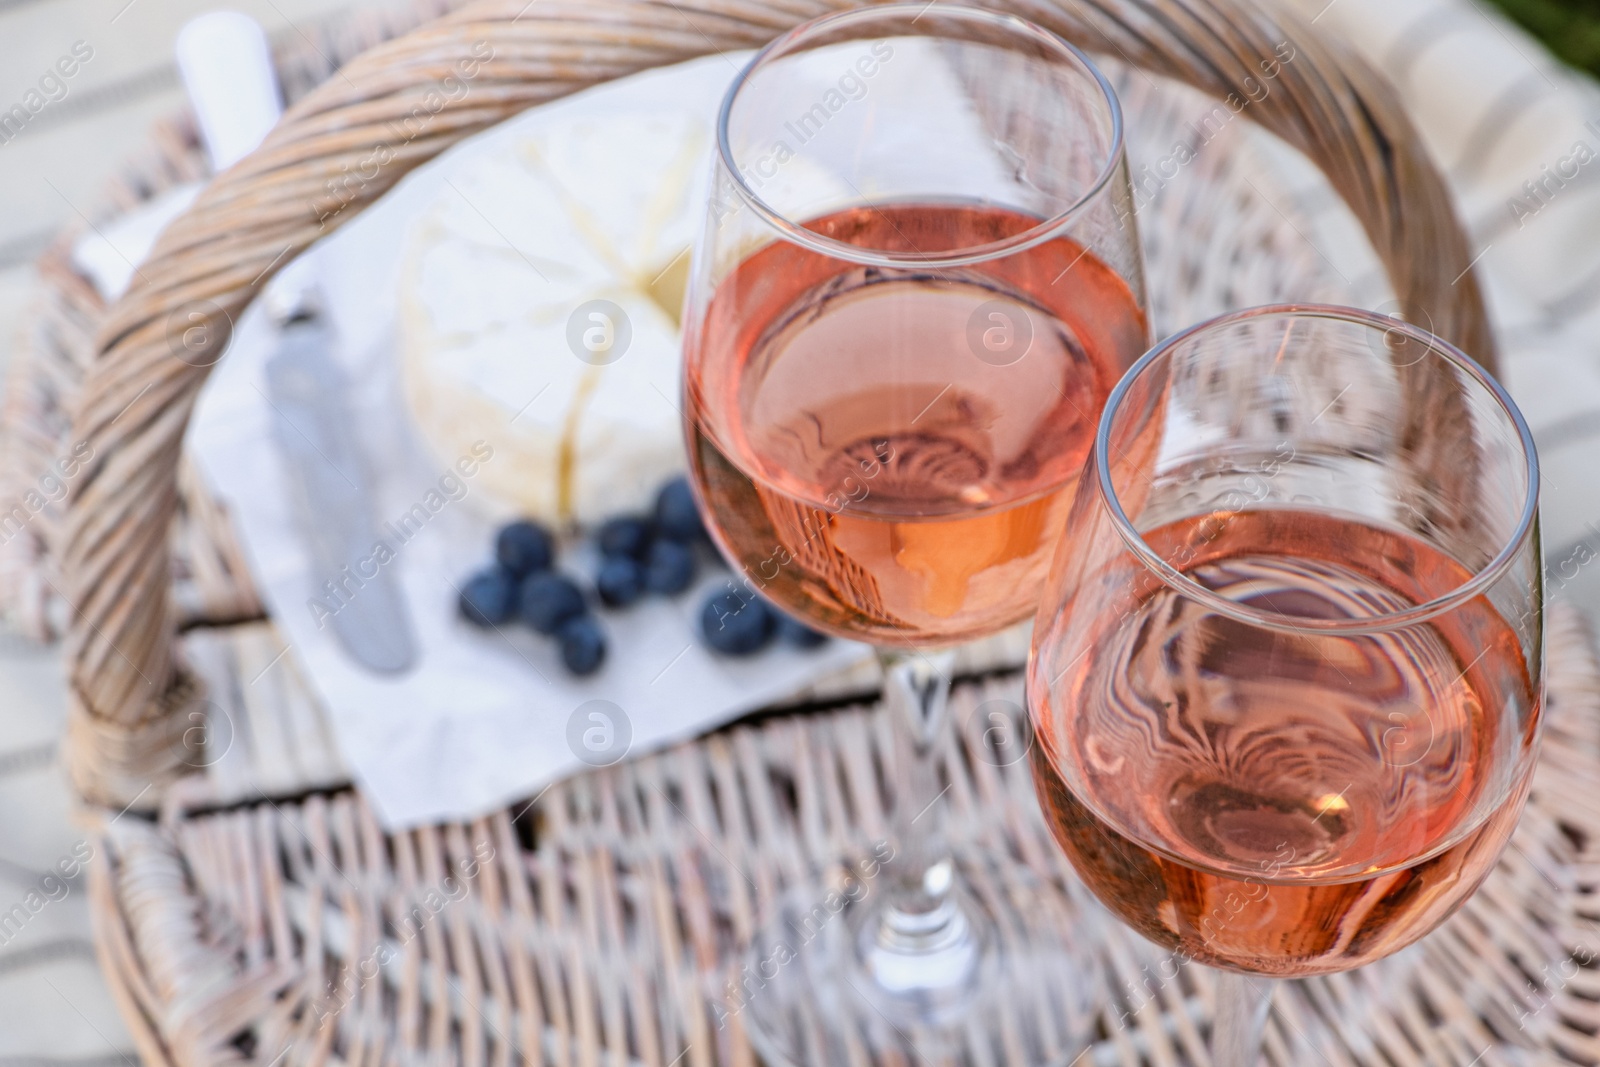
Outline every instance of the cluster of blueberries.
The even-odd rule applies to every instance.
[[[495,563],[469,577],[460,591],[459,610],[468,622],[487,629],[519,618],[537,632],[559,641],[562,663],[573,675],[584,676],[601,669],[607,653],[606,633],[591,610],[584,590],[574,579],[555,570],[556,541],[549,529],[535,522],[520,519],[505,526],[496,534]],[[697,546],[708,539],[689,485],[681,476],[661,487],[650,515],[614,517],[602,524],[596,536],[601,561],[594,582],[595,597],[607,608],[627,608],[647,594],[677,595],[690,587],[697,572]],[[710,596],[700,613],[701,633],[710,648],[728,655],[752,655],[779,637],[802,648],[816,647],[827,639],[750,594],[726,592]]]

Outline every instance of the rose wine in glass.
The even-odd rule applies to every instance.
[[[988,635],[1031,614],[1105,398],[1147,333],[1143,312],[1123,277],[1064,235],[1004,258],[966,268],[891,275],[787,243],[773,243],[740,263],[722,284],[732,306],[724,310],[714,294],[690,357],[686,394],[692,471],[724,552],[771,598],[836,635],[894,645],[946,645]],[[940,240],[978,245],[1028,230],[1041,220],[994,208],[925,204],[851,209],[805,223],[808,229],[892,250]]]
[[[1480,885],[1511,835],[1527,793],[1541,720],[1536,461],[1525,425],[1501,389],[1458,350],[1410,326],[1355,310],[1304,306],[1238,312],[1180,335],[1143,358],[1109,402],[1039,616],[1028,680],[1036,787],[1050,827],[1084,882],[1121,921],[1181,957],[1241,975],[1292,977],[1348,970],[1396,952],[1434,929]],[[1223,982],[1214,1061],[1235,1067],[1255,1062],[1269,986],[1235,977]]]
[[[919,1064],[1070,1063],[1083,1046],[1069,1016],[1086,1014],[1079,935],[1053,889],[1033,887],[1036,906],[1011,906],[1002,924],[964,880],[941,836],[938,753],[944,742],[950,646],[992,634],[1032,615],[1107,396],[1150,339],[1117,101],[1099,71],[1060,38],[1017,18],[957,6],[879,5],[821,18],[775,40],[738,77],[723,104],[708,213],[692,270],[686,310],[684,415],[692,478],[712,536],[738,572],[741,603],[763,596],[820,629],[876,645],[884,668],[884,713],[894,747],[887,769],[893,806],[879,874],[842,898],[822,881],[785,896],[754,934],[731,1011],[768,1063],[819,1066],[861,1061]],[[1037,1026],[1004,1021],[1031,1010]]]

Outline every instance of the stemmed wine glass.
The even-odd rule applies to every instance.
[[[1241,1067],[1256,1063],[1273,978],[1343,971],[1394,953],[1435,928],[1479,886],[1507,841],[1525,800],[1541,727],[1542,611],[1535,446],[1521,416],[1500,386],[1457,348],[1402,321],[1352,309],[1298,304],[1231,313],[1171,338],[1143,357],[1109,398],[1038,616],[1027,682],[1037,791],[1054,835],[1087,885],[1118,918],[1183,961],[1219,968],[1213,1063]]]
[[[940,834],[938,769],[951,646],[1000,631],[1032,614],[1105,398],[1149,342],[1141,262],[1116,101],[1108,82],[1076,48],[1022,19],[975,9],[920,3],[875,6],[820,18],[776,39],[738,76],[723,103],[708,215],[697,246],[685,316],[685,421],[692,480],[712,534],[738,575],[722,605],[725,626],[761,596],[830,634],[869,641],[880,649],[893,736],[893,820],[882,873],[842,895],[822,885],[774,918],[756,938],[733,1010],[769,1062],[838,1065],[867,1054],[943,1063],[995,1057],[1005,1002],[1076,978],[1066,931],[1040,912],[1024,937],[1002,936],[979,894],[966,889]],[[1024,1048],[1030,1063],[1045,1064],[1071,1044],[1063,1035],[1055,1048]]]

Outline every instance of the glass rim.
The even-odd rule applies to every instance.
[[[913,1],[873,5],[825,15],[804,23],[776,37],[757,52],[731,82],[719,108],[716,133],[719,165],[729,176],[740,199],[783,237],[822,254],[869,266],[943,268],[973,265],[1029,249],[1056,237],[1110,182],[1124,154],[1124,129],[1121,107],[1113,88],[1098,66],[1081,50],[1057,34],[1019,16],[959,5],[940,5],[939,16],[997,27],[1030,39],[1068,59],[1092,77],[1100,90],[1111,125],[1111,138],[1099,171],[1084,192],[1066,209],[1011,237],[954,251],[928,252],[891,252],[845,243],[805,228],[768,204],[749,184],[735,162],[728,132],[733,106],[753,74],[771,60],[794,49],[795,44],[819,33],[863,23],[911,15],[913,23],[930,5]]]
[[[1392,631],[1432,619],[1486,592],[1511,566],[1536,527],[1540,471],[1534,439],[1518,407],[1498,381],[1469,356],[1446,340],[1403,320],[1354,307],[1312,303],[1263,305],[1231,312],[1188,327],[1155,345],[1130,367],[1108,397],[1092,447],[1098,492],[1122,541],[1144,566],[1172,590],[1236,621],[1281,632],[1301,634],[1360,634]],[[1112,480],[1108,454],[1113,423],[1131,387],[1148,369],[1194,336],[1245,321],[1272,318],[1319,318],[1348,323],[1389,334],[1397,332],[1424,345],[1456,366],[1493,398],[1516,431],[1522,447],[1526,488],[1518,522],[1503,547],[1467,580],[1448,592],[1408,609],[1352,619],[1316,619],[1253,608],[1228,599],[1198,583],[1154,551],[1124,511]]]

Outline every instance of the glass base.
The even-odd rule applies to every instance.
[[[863,880],[847,880],[843,889],[809,885],[786,895],[751,945],[737,979],[722,991],[728,1022],[736,1018],[767,1067],[839,1067],[846,1064],[899,1063],[911,1067],[952,1067],[1017,1063],[1038,1067],[1067,1067],[1085,1050],[1091,1021],[1093,959],[1080,940],[1085,925],[1058,888],[1040,883],[1018,885],[1014,868],[1004,876],[972,884],[990,889],[1004,902],[1000,910],[990,906],[990,898],[956,884],[945,901],[951,913],[924,916],[908,933],[904,914],[892,915],[887,895]]]

